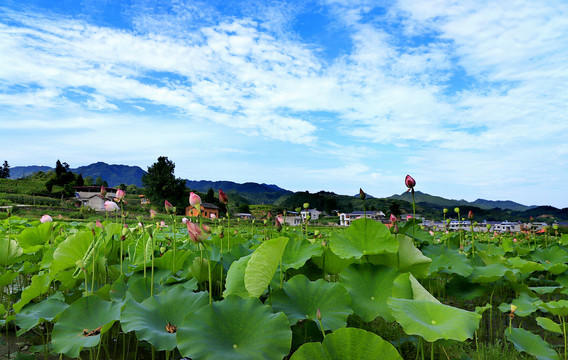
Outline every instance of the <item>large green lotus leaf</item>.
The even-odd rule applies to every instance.
[[[86,262],[84,258],[94,239],[91,231],[79,231],[69,237],[59,244],[53,255],[53,260],[50,267],[50,273],[54,275],[63,270],[73,267],[77,267],[77,261],[83,261],[86,266]],[[93,259],[89,259],[90,262]]]
[[[128,300],[125,304],[120,317],[121,325],[122,329],[126,332],[135,331],[136,337],[140,340],[144,340],[153,345],[157,350],[161,351],[166,350],[171,351],[177,346],[176,335],[177,328],[182,324],[183,320],[189,313],[197,310],[204,306],[208,305],[208,294],[205,292],[195,293],[186,289],[182,286],[175,286],[153,297],[149,297],[141,303],[138,303],[133,300]]]
[[[6,272],[2,272],[0,275],[0,288],[4,288],[6,286],[10,285],[18,276],[18,272],[16,272],[12,270],[7,270]]]
[[[354,328],[343,328],[335,331],[325,337],[323,343],[313,342],[302,345],[292,356],[289,360],[369,360],[373,359],[396,360],[402,360],[402,358],[393,345],[386,341],[377,335],[362,329]]]
[[[283,288],[274,292],[271,297],[273,309],[277,311],[283,311],[292,325],[296,324],[299,320],[308,319],[316,321],[319,326],[316,315],[318,307],[322,316],[321,322],[324,330],[334,330],[346,326],[347,318],[353,311],[350,304],[351,300],[347,291],[343,285],[338,283],[329,283],[322,279],[312,282],[305,276],[300,274],[293,277],[284,284]]]
[[[428,232],[422,229],[418,220],[413,219],[409,219],[402,224],[404,225],[400,227],[399,234],[403,234],[418,242],[423,243],[433,243],[433,236]]]
[[[524,260],[519,257],[513,257],[515,258],[511,258],[507,259],[508,263],[510,264],[512,268],[518,269],[522,274],[529,274],[535,271],[541,271],[544,269],[543,265],[533,261]]]
[[[514,313],[518,316],[525,317],[537,311],[542,303],[540,299],[536,297],[532,297],[526,293],[521,293],[518,298],[513,300],[511,304],[501,303],[498,309],[502,312],[509,313],[511,312],[511,305],[515,305],[517,307]]]
[[[545,270],[554,275],[562,274],[563,273],[567,270],[568,270],[568,265],[564,263],[544,263],[543,266]]]
[[[413,275],[409,273],[405,273],[397,276],[394,281],[392,289],[392,297],[397,298],[420,300],[435,302],[440,303],[437,299],[427,291]]]
[[[6,237],[2,236],[0,239],[0,266],[6,267],[16,263],[23,254],[23,250],[18,243],[14,240],[10,240]]]
[[[379,316],[390,322],[394,321],[386,302],[388,297],[392,296],[392,289],[394,281],[399,274],[397,270],[389,267],[366,263],[364,264],[353,264],[343,271],[340,278],[340,283],[344,285],[348,292],[352,300],[352,307],[355,313],[361,317],[363,321],[369,322]]]
[[[490,247],[486,242],[488,240],[481,240],[483,241],[476,240],[475,245],[476,249],[478,249],[475,254],[481,253],[485,253],[490,256],[494,256],[496,255],[500,256],[504,256],[506,251],[502,248],[492,243]]]
[[[403,235],[397,235],[396,237],[399,242],[399,246],[398,253],[394,254],[385,254],[369,256],[369,261],[377,265],[384,265],[398,269],[400,273],[409,272],[418,278],[424,278],[428,276],[431,259],[423,255],[421,251],[416,248],[411,238]]]
[[[202,360],[215,360],[220,359],[241,360],[279,360],[289,353],[291,346],[292,333],[288,321],[283,313],[274,314],[269,306],[262,304],[258,298],[242,298],[232,294],[222,301],[214,303],[189,314],[178,329],[177,334],[178,348],[182,356]]]
[[[518,351],[526,352],[540,360],[558,360],[559,358],[557,352],[552,349],[551,346],[540,337],[528,331],[521,328],[515,328],[511,329],[507,328],[505,331],[505,335],[508,341],[510,341]]]
[[[390,298],[387,302],[396,320],[408,335],[419,335],[429,342],[433,342],[441,339],[463,341],[473,337],[474,333],[478,328],[482,316],[474,312],[471,312],[439,303],[425,300],[412,300],[406,299]]]
[[[46,222],[36,227],[32,227],[24,229],[17,237],[17,241],[22,248],[24,254],[30,254],[35,252],[42,248],[50,239],[52,235],[53,224],[50,222]]]
[[[253,252],[245,270],[244,281],[246,289],[251,297],[258,297],[263,294],[270,283],[281,260],[289,238],[281,237],[274,239],[268,240],[263,243]]]
[[[66,309],[69,305],[64,302],[64,296],[59,292],[38,303],[30,304],[26,305],[15,317],[15,322],[19,329],[16,336],[20,336],[44,321],[52,321]]]
[[[155,268],[159,268],[163,269],[172,270],[173,268],[173,272],[176,273],[183,268],[183,265],[188,256],[192,254],[192,252],[187,250],[177,250],[175,258],[175,268],[172,262],[174,262],[173,255],[173,250],[168,250],[163,254],[159,257],[155,258],[154,263]]]
[[[152,250],[150,238],[148,233],[144,232],[136,241],[129,244],[128,247],[128,251],[130,263],[136,266],[145,266],[151,259]]]
[[[499,263],[490,265],[475,267],[470,277],[473,282],[482,283],[486,283],[495,282],[504,277],[507,272],[513,273],[517,273],[520,271],[516,269],[511,269],[504,265]]]
[[[537,249],[530,255],[531,259],[540,263],[544,265],[549,264],[563,264],[568,262],[568,252],[561,247],[556,245],[554,245],[544,249]]]
[[[397,253],[399,244],[395,237],[391,234],[389,229],[383,223],[368,219],[357,219],[352,222],[348,229],[342,232],[334,232],[330,241],[330,247],[333,252],[340,257],[346,259],[351,258],[360,259],[363,255],[368,255],[390,253]]]
[[[445,246],[437,245],[430,245],[422,249],[423,254],[431,259],[433,261],[430,265],[430,274],[433,274],[437,272],[444,273],[454,273],[466,277],[470,275],[473,271],[473,268],[471,264],[471,260],[456,250],[446,248]]]
[[[536,293],[541,295],[546,294],[559,293],[565,287],[561,286],[540,286],[538,287],[529,287],[530,290]]]
[[[244,277],[245,271],[249,261],[252,254],[240,258],[240,259],[232,263],[230,268],[228,271],[226,280],[225,289],[223,293],[223,297],[227,297],[232,294],[234,294],[243,297],[248,297],[249,293],[245,287]]]
[[[346,259],[341,258],[332,252],[332,250],[327,246],[324,251],[322,256],[314,256],[311,261],[318,266],[321,270],[325,266],[325,273],[330,274],[339,274],[347,267],[351,264],[356,262],[356,260],[352,258]],[[324,263],[325,259],[325,265]]]
[[[557,301],[552,301],[544,303],[540,302],[540,308],[551,313],[555,315],[565,317],[563,316],[568,316],[568,300],[559,300]]]
[[[562,334],[561,333],[563,332],[559,324],[548,318],[542,317],[537,317],[536,320],[537,324],[543,328],[544,329],[553,332]]]
[[[52,345],[55,352],[64,354],[69,357],[75,358],[79,356],[81,349],[85,347],[92,347],[98,345],[102,335],[110,329],[115,321],[119,319],[120,315],[120,308],[119,304],[105,301],[95,296],[87,296],[77,300],[61,313],[59,320],[55,325],[52,334]]]
[[[21,299],[16,303],[13,306],[14,311],[17,313],[27,304],[32,300],[37,297],[46,293],[48,290],[51,283],[51,279],[48,273],[32,276],[31,283],[29,286],[24,289],[21,295]]]
[[[319,256],[323,253],[323,249],[321,245],[317,244],[313,244],[308,241],[304,239],[290,239],[287,244],[282,258],[282,262],[283,270],[285,271],[292,268],[297,269],[303,266],[308,260],[314,256]]]
[[[132,299],[137,302],[140,303],[151,296],[159,293],[163,291],[163,287],[155,282],[152,289],[152,281],[149,273],[146,278],[140,278],[132,282],[128,289],[126,293],[125,299]]]

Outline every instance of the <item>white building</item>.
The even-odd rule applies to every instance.
[[[340,226],[349,226],[353,220],[365,217],[365,211],[355,211],[351,213],[339,213],[340,221]],[[366,211],[366,218],[378,221],[384,218],[385,214],[381,211]]]
[[[316,209],[309,209],[307,210],[302,210],[301,213],[301,219],[305,221],[307,216],[310,215],[310,220],[313,221],[318,220],[320,215],[322,212]]]
[[[75,201],[81,206],[86,206],[93,209],[97,211],[105,211],[104,202],[108,200],[112,201],[116,196],[116,189],[112,188],[105,188],[106,192],[105,198],[101,196],[101,187],[97,186],[78,186],[74,187],[75,193]]]

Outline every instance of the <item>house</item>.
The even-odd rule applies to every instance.
[[[303,220],[301,216],[295,215],[288,215],[284,217],[284,221],[287,225],[292,226],[297,226],[302,224],[303,222]]]
[[[339,213],[340,221],[340,226],[350,226],[352,220],[362,218],[366,216],[366,218],[374,220],[379,221],[385,217],[385,214],[381,211],[366,211],[366,213],[363,211],[356,211],[349,213]]]
[[[301,217],[304,222],[309,214],[310,218],[310,220],[313,221],[315,221],[319,219],[320,214],[322,214],[322,212],[317,210],[318,209],[309,209],[305,210],[302,210],[301,213]]]
[[[252,214],[248,213],[237,213],[236,215],[239,219],[248,220],[252,220],[253,218]]]
[[[139,195],[140,200],[140,204],[143,205],[150,204],[150,199],[146,198],[146,196],[144,195]]]
[[[105,188],[107,194],[103,197],[101,194],[101,186],[74,186],[75,194],[75,201],[78,206],[84,206],[88,207],[97,211],[105,211],[104,204],[105,201],[112,201],[116,196],[116,188]]]
[[[215,217],[219,217],[219,209],[216,205],[208,203],[201,203],[200,207],[201,209],[201,216],[205,218],[210,218],[213,213]],[[196,208],[192,206],[188,206],[185,210],[185,215],[188,216],[192,217],[196,217],[198,216],[198,212]]]

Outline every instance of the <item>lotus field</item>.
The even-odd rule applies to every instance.
[[[40,358],[121,359],[338,359],[443,359],[468,358],[489,346],[506,349],[516,357],[547,359],[567,358],[566,317],[568,313],[568,238],[550,235],[475,233],[465,231],[432,233],[425,231],[412,219],[402,223],[393,217],[393,227],[365,218],[354,220],[349,228],[286,227],[280,219],[268,216],[264,224],[226,219],[182,218],[171,213],[163,223],[147,216],[129,220],[114,203],[97,223],[66,222],[45,217],[34,221],[11,216],[0,222],[1,326],[8,357],[19,358],[19,338],[37,339],[35,346],[25,351]]]

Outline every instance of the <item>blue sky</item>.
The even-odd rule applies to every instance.
[[[216,1],[4,0],[0,6],[0,131],[3,140],[0,161],[7,160],[11,166],[54,165],[58,159],[76,167],[99,161],[139,166],[145,169],[163,155],[176,163],[176,176],[191,179],[269,182],[294,191],[333,191],[340,194],[356,194],[360,187],[373,196],[388,196],[403,192],[406,173],[417,179],[417,190],[448,198],[510,200],[528,204],[568,207],[568,64],[568,2],[558,1],[500,1],[402,0],[398,1],[332,0],[310,1]]]

